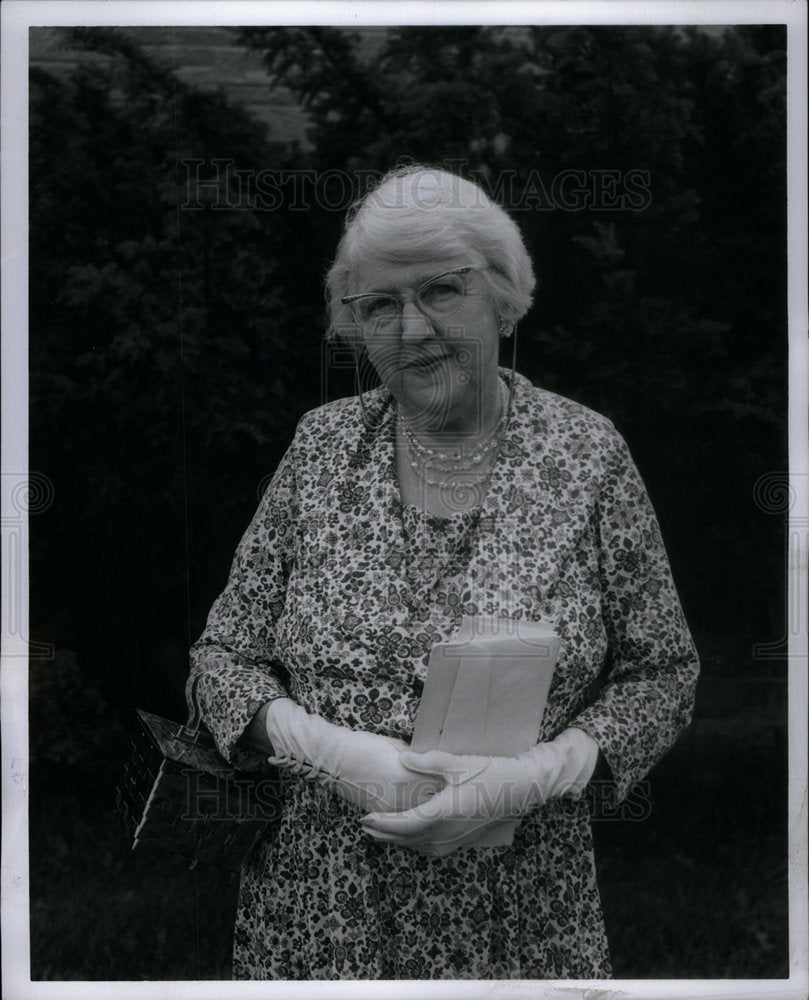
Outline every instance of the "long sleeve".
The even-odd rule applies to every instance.
[[[623,440],[616,433],[598,497],[596,516],[600,543],[599,562],[603,600],[602,613],[610,644],[609,674],[595,702],[570,722],[596,739],[616,782],[615,797],[619,802],[667,751],[691,719],[699,660],[676,593],[657,520],[638,472]]]
[[[265,758],[235,745],[259,708],[268,701],[286,694],[278,664],[273,661],[276,625],[284,607],[286,588],[292,556],[296,513],[294,442],[280,464],[237,548],[226,587],[211,607],[205,630],[190,651],[192,675],[199,675],[197,694],[203,721],[212,733],[220,753],[234,765],[246,768],[258,766]]]

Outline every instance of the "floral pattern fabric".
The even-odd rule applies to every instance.
[[[669,748],[690,718],[698,669],[696,653],[678,602],[654,512],[625,444],[608,420],[517,375],[514,380],[512,413],[483,504],[477,511],[439,520],[400,502],[394,463],[395,402],[383,387],[365,396],[370,428],[364,424],[356,398],[340,400],[306,414],[237,550],[227,586],[211,610],[206,629],[191,651],[202,714],[224,756],[238,766],[257,766],[261,759],[236,745],[254,714],[268,700],[285,694],[333,723],[409,740],[432,646],[450,639],[464,613],[550,621],[563,641],[539,739],[551,739],[569,725],[581,727],[599,743],[620,800]],[[361,831],[359,811],[314,783],[284,775],[284,813],[275,832],[257,845],[244,866],[235,932],[233,977],[266,979],[603,978],[611,974],[600,906],[586,800],[557,799],[525,816],[510,847],[462,849],[444,858],[423,857],[399,845],[375,843]]]

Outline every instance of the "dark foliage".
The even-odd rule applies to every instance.
[[[520,368],[542,384],[609,414],[628,438],[658,508],[689,617],[697,634],[722,632],[733,617],[746,622],[754,635],[781,634],[781,543],[777,526],[753,505],[753,486],[763,473],[785,468],[786,326],[785,59],[782,27],[737,27],[717,37],[691,29],[591,27],[508,29],[471,27],[409,28],[380,33],[317,28],[244,30],[243,42],[263,50],[272,79],[294,90],[311,116],[312,161],[319,170],[382,171],[406,159],[446,164],[484,183],[516,215],[541,277],[537,304],[520,329]]]
[[[236,173],[283,154],[245,114],[216,96],[197,94],[148,62],[118,33],[86,29],[79,36],[83,44],[115,54],[111,67],[80,66],[66,83],[34,71],[31,82],[31,467],[52,478],[57,500],[33,533],[34,597],[40,623],[56,614],[72,623],[71,648],[84,647],[98,668],[110,673],[110,692],[143,698],[150,687],[159,695],[173,669],[176,684],[185,672],[185,650],[221,580],[241,529],[252,514],[261,478],[272,471],[294,427],[300,398],[298,371],[302,363],[289,328],[296,300],[284,277],[289,234],[282,216],[261,219],[243,208],[214,213],[182,208],[196,202],[197,190],[190,182],[215,160],[232,161],[232,171],[219,173],[222,201],[237,203]]]
[[[759,639],[778,638],[783,613],[779,525],[753,503],[753,486],[761,474],[785,467],[785,245],[783,32],[777,27],[735,28],[718,37],[666,28],[444,28],[351,32],[327,28],[244,29],[243,42],[264,51],[271,78],[294,92],[312,121],[309,151],[272,142],[246,114],[215,95],[197,93],[151,63],[121,32],[80,28],[75,41],[112,59],[79,67],[67,83],[33,73],[31,109],[31,466],[52,478],[58,499],[34,533],[34,593],[40,622],[65,612],[99,668],[110,669],[100,649],[115,649],[114,694],[173,674],[175,699],[188,640],[196,635],[265,475],[271,472],[301,413],[321,400],[322,275],[339,233],[341,211],[369,176],[407,158],[448,163],[482,182],[516,214],[541,280],[537,304],[520,328],[519,365],[531,378],[609,414],[628,438],[657,505],[689,618],[697,635],[720,635],[734,619]],[[273,210],[248,211],[243,180],[271,170],[273,183],[291,169],[333,181],[300,186],[299,206],[281,183]],[[331,395],[352,391],[343,372],[329,371]]]

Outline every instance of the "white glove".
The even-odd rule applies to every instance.
[[[396,814],[377,812],[364,816],[361,821],[366,832],[377,840],[397,843],[423,853],[442,856],[464,846],[491,846],[508,843],[520,818],[532,808],[561,795],[580,797],[595,768],[598,752],[598,744],[582,730],[569,728],[551,742],[541,743],[517,757],[490,757],[450,754],[443,751],[430,751],[421,755],[410,751],[402,754],[402,761],[411,771],[442,778],[446,783],[442,790],[423,804]]]
[[[300,705],[288,698],[277,698],[270,703],[266,717],[266,729],[273,751],[269,763],[303,774],[306,778],[328,786],[340,796],[365,811],[371,809],[389,812],[411,808],[426,800],[443,786],[442,781],[404,767],[400,760],[400,752],[409,748],[402,740],[363,731],[354,731],[328,722],[319,716],[308,713]]]

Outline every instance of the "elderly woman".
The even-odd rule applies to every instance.
[[[351,211],[327,282],[332,334],[355,349],[359,373],[369,361],[381,386],[306,413],[239,547],[226,585],[191,656],[204,719],[225,758],[248,767],[269,756],[281,768],[285,804],[280,824],[257,845],[243,868],[233,951],[235,978],[608,978],[610,966],[597,886],[585,787],[599,763],[620,801],[671,745],[690,717],[699,663],[675,592],[655,516],[626,446],[608,420],[576,403],[534,387],[515,371],[497,367],[499,345],[529,308],[535,279],[516,224],[480,188],[450,173],[416,166],[390,174]],[[518,757],[459,757],[444,753],[415,754],[408,749],[431,648],[454,637],[464,614],[550,622],[562,643],[537,745]]]

